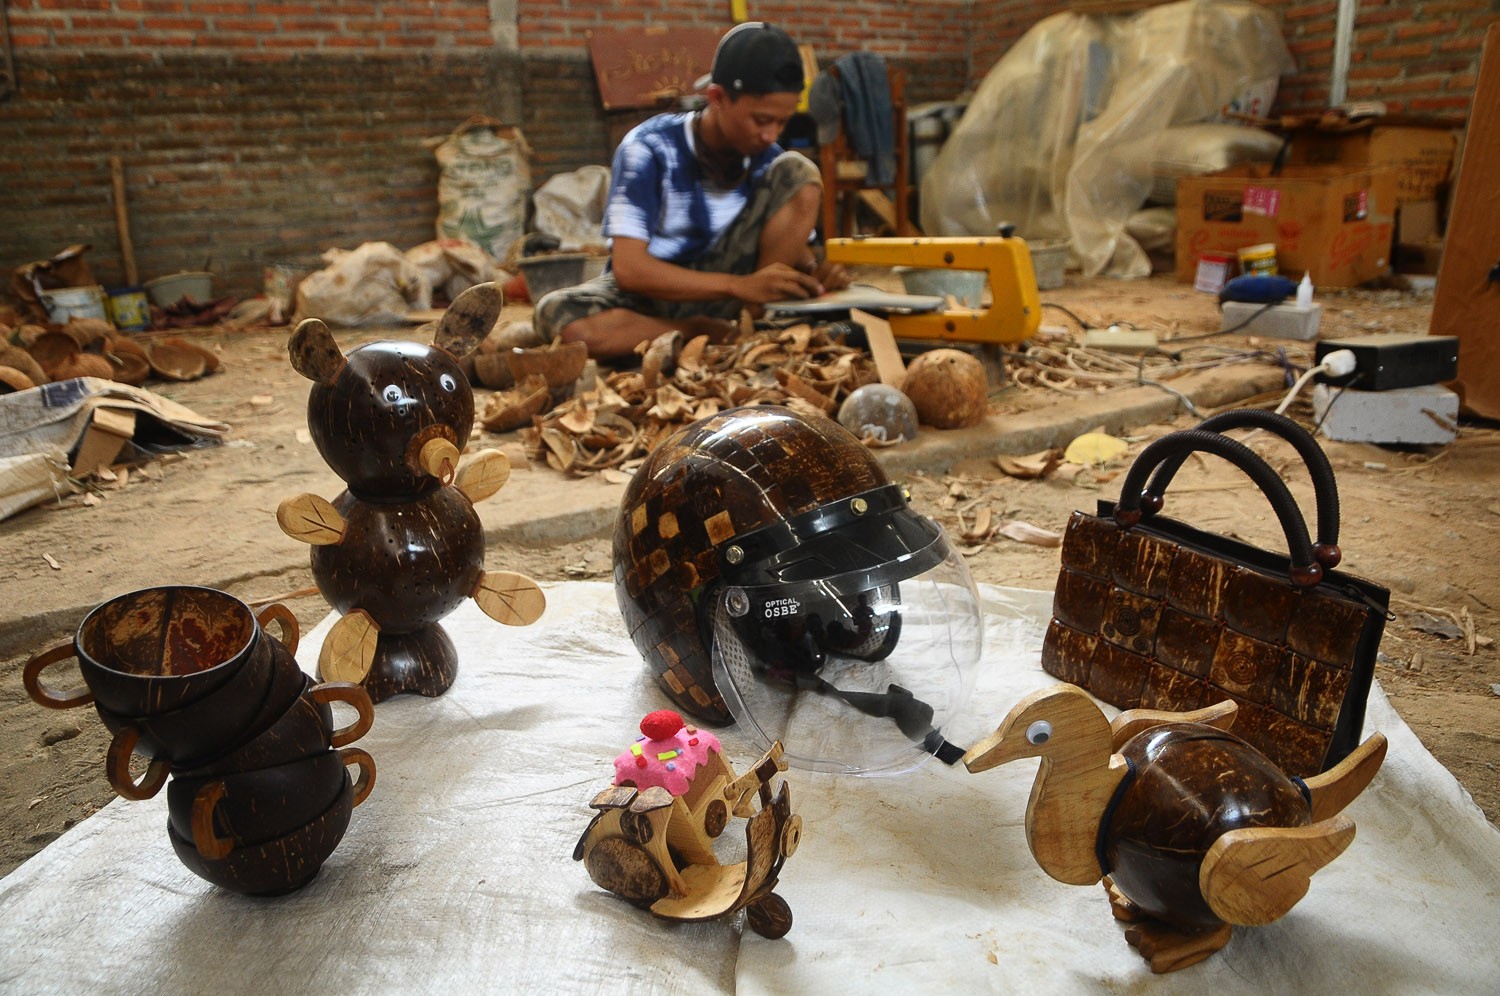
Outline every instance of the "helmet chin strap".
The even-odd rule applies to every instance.
[[[918,744],[920,748],[948,765],[954,764],[964,756],[966,750],[948,741],[932,726],[933,710],[930,705],[918,699],[909,690],[891,683],[883,693],[845,691],[813,673],[798,672],[793,679],[799,689],[835,696],[867,715],[893,720],[904,735]]]

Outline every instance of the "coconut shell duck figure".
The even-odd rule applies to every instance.
[[[1354,839],[1354,823],[1341,812],[1366,787],[1384,761],[1387,740],[1376,732],[1334,768],[1299,782],[1284,774],[1257,750],[1227,731],[1237,709],[1231,701],[1187,714],[1132,709],[1110,721],[1088,695],[1070,684],[1033,692],[1014,707],[993,734],[966,753],[963,763],[974,774],[1026,756],[1041,758],[1024,821],[1028,844],[1040,868],[1057,881],[1084,886],[1103,880],[1116,918],[1129,923],[1125,939],[1160,973],[1183,968],[1211,955],[1229,941],[1232,927],[1263,925],[1283,917],[1308,892],[1311,875],[1342,853]]]
[[[348,487],[331,502],[308,493],[282,501],[276,516],[284,533],[311,545],[311,568],[320,593],[341,616],[325,638],[318,663],[321,680],[360,682],[376,703],[399,693],[440,696],[457,677],[457,651],[438,622],[471,596],[488,616],[509,626],[533,623],[545,609],[545,597],[533,580],[516,573],[484,570],[484,536],[474,504],[496,493],[509,478],[509,460],[498,450],[483,450],[460,467],[460,455],[474,424],[473,394],[457,358],[471,351],[494,324],[504,300],[495,284],[480,284],[460,294],[438,324],[434,345],[385,340],[366,343],[344,355],[324,322],[310,318],[299,325],[287,344],[293,368],[313,382],[308,401],[308,429],[323,458]]]
[[[801,836],[802,818],[792,813],[789,791],[784,781],[773,796],[770,783],[788,767],[778,741],[743,775],[737,777],[714,734],[686,724],[676,711],[662,710],[647,715],[640,724],[641,736],[615,759],[615,781],[591,801],[596,813],[573,851],[597,885],[667,920],[700,921],[727,917],[744,908],[749,928],[772,940],[784,936],[793,924],[790,907],[774,890],[784,861],[795,852]],[[745,818],[745,861],[721,864],[712,843],[730,824],[732,817]]]

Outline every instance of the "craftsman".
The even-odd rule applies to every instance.
[[[783,151],[776,141],[795,110],[805,81],[799,51],[787,33],[760,22],[745,22],[728,31],[718,43],[706,89],[707,105],[698,111],[659,114],[628,132],[615,154],[603,233],[613,244],[607,272],[584,284],[551,292],[537,303],[533,324],[545,340],[585,341],[593,358],[628,357],[638,344],[673,330],[722,342],[737,333],[741,309],[793,298],[806,298],[848,285],[847,273],[837,264],[818,263],[810,243],[821,205],[821,179],[817,165],[799,153]]]

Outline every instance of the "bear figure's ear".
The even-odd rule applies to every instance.
[[[459,359],[474,351],[495,326],[504,304],[504,297],[498,283],[488,282],[472,286],[457,296],[438,323],[433,344]]]
[[[288,342],[288,351],[292,367],[304,377],[315,382],[332,383],[345,364],[345,359],[326,324],[319,319],[309,318],[300,323]]]

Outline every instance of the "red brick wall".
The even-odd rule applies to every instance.
[[[124,279],[111,206],[109,156],[123,159],[137,261],[142,279],[212,263],[221,293],[257,294],[265,263],[287,261],[315,266],[322,249],[381,239],[405,248],[432,237],[436,201],[436,165],[424,139],[445,134],[472,113],[520,123],[535,149],[534,179],[608,159],[615,119],[600,108],[586,45],[589,30],[639,25],[728,25],[728,4],[721,0],[628,0],[602,5],[569,0],[517,0],[515,23],[491,24],[490,0],[120,0],[7,0],[19,89],[0,109],[0,278],[12,267],[80,241],[95,246],[88,257],[105,283]],[[912,102],[951,98],[979,81],[1006,49],[1038,20],[1065,7],[1060,0],[860,0],[817,6],[770,0],[751,4],[751,15],[781,24],[828,62],[854,49],[874,50],[905,70]],[[1349,97],[1386,99],[1397,110],[1464,113],[1470,100],[1483,28],[1498,17],[1486,0],[1360,0]],[[1325,101],[1335,2],[1266,1],[1280,15],[1300,68],[1284,85],[1280,110],[1318,108]],[[495,42],[513,34],[519,52]]]
[[[1500,20],[1500,7],[1483,0],[1358,0],[1347,83],[1347,99],[1384,101],[1392,111],[1461,116],[1468,112],[1477,77],[1482,42],[1487,26]],[[1284,81],[1285,107],[1295,110],[1318,110],[1328,103],[1328,75],[1333,62],[1336,2],[1296,3],[1268,3],[1282,14],[1285,35],[1299,66],[1299,73]]]
[[[1345,99],[1384,101],[1393,112],[1466,116],[1476,80],[1482,39],[1488,26],[1500,19],[1500,6],[1485,0],[1358,0]],[[1316,112],[1328,107],[1331,68],[1333,64],[1337,0],[1262,0],[1261,5],[1277,14],[1298,70],[1282,80],[1276,113]],[[1040,19],[1070,9],[1067,0],[1003,0],[973,6],[972,80],[976,86],[1010,46]]]

